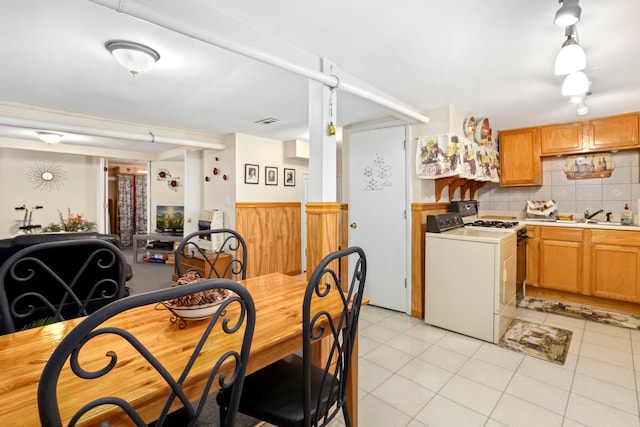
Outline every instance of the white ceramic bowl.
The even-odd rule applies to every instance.
[[[218,310],[223,300],[214,303],[192,306],[177,306],[165,301],[163,304],[176,315],[184,319],[193,320],[199,320],[208,318],[214,315]]]

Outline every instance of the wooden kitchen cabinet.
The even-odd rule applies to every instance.
[[[640,113],[633,113],[613,116],[587,121],[544,126],[540,127],[541,156],[547,156],[581,154],[617,150],[640,149],[639,122]]]
[[[542,185],[542,167],[540,155],[540,135],[539,128],[527,128],[525,129],[510,130],[500,132],[499,139],[500,173],[500,186],[529,186]]]
[[[584,142],[585,133],[585,128],[588,128],[588,122],[575,122],[573,123],[568,123],[555,125],[543,126],[540,128],[541,150],[541,155],[556,155],[583,152],[585,141]]]
[[[556,227],[540,227],[539,258],[539,287],[577,293],[583,293],[584,272],[584,229]]]
[[[526,225],[528,238],[526,244],[526,273],[525,280],[526,286],[539,286],[539,272],[540,270],[539,265],[540,261],[539,254],[539,248],[540,238],[539,240],[540,227]]]
[[[613,230],[592,230],[590,242],[590,269],[589,273],[590,279],[590,294],[595,296],[634,302],[640,302],[640,232],[629,232]]]
[[[589,150],[605,151],[612,150],[640,148],[639,133],[639,114],[635,113],[608,117],[589,121]]]

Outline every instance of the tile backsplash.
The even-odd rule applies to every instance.
[[[607,178],[581,179],[572,180],[567,178],[564,172],[565,157],[552,157],[543,159],[543,185],[532,187],[501,187],[497,184],[489,184],[478,190],[479,210],[525,212],[526,200],[555,200],[559,213],[570,213],[581,217],[585,210],[592,212],[602,209],[606,212],[612,212],[612,219],[616,221],[627,202],[635,217],[639,213],[638,199],[640,195],[639,162],[639,150],[612,153],[615,168],[611,176]]]

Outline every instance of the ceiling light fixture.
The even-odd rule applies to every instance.
[[[589,108],[586,104],[584,100],[581,101],[581,102],[577,104],[577,110],[576,110],[578,115],[585,115],[589,113]]]
[[[47,131],[36,131],[36,133],[39,139],[47,144],[51,145],[59,143],[62,139],[64,135],[59,133]]]
[[[562,5],[558,10],[555,15],[554,22],[557,25],[566,27],[567,26],[573,25],[580,21],[581,13],[581,9],[579,5],[579,0],[561,0],[558,2]]]
[[[586,74],[582,71],[579,71],[568,74],[565,78],[562,84],[561,92],[563,96],[569,96],[569,97],[587,93],[589,90],[590,83]]]
[[[578,115],[585,115],[589,113],[589,108],[585,101],[587,96],[591,95],[591,92],[587,92],[572,96],[570,98],[571,103],[576,104],[576,111]]]
[[[576,71],[583,70],[586,66],[586,56],[583,50],[579,45],[577,41],[577,34],[575,25],[571,25],[566,28],[565,32],[566,38],[558,55],[555,62],[555,75],[566,75]]]
[[[160,57],[159,53],[150,47],[135,42],[120,40],[112,40],[105,43],[105,47],[114,57],[119,64],[128,69],[131,74],[135,77],[139,74],[150,70],[159,59]]]

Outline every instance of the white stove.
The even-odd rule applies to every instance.
[[[427,216],[427,230],[425,244],[425,322],[440,327],[497,344],[515,317],[516,305],[516,246],[518,223],[507,226],[483,226],[466,224],[458,211],[444,214]]]

